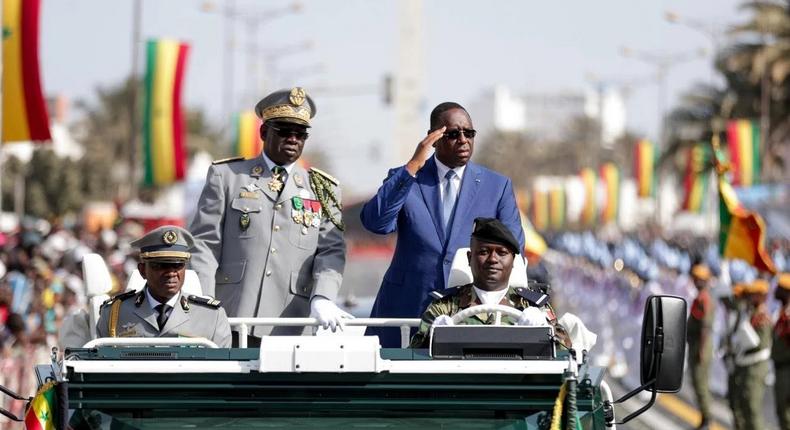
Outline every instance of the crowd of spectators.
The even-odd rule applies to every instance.
[[[31,395],[36,389],[32,363],[46,363],[51,359],[52,349],[58,346],[58,331],[65,316],[84,308],[86,297],[82,276],[82,257],[88,253],[98,253],[105,259],[111,272],[114,291],[120,290],[136,264],[130,252],[129,242],[142,234],[142,226],[128,222],[113,229],[90,232],[75,225],[53,224],[43,220],[24,219],[12,226],[4,225],[0,232],[0,384],[22,395]],[[0,398],[0,406],[17,415],[23,413],[24,403],[6,397]],[[0,430],[9,426],[4,417],[0,417]]]

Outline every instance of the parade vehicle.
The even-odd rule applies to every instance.
[[[418,319],[357,319],[346,322],[345,333],[309,336],[263,336],[260,348],[220,348],[206,339],[174,338],[94,338],[79,348],[65,348],[62,360],[54,350],[51,363],[35,366],[40,391],[31,399],[25,421],[29,428],[51,421],[55,428],[92,429],[258,428],[351,429],[355,428],[552,429],[605,429],[628,421],[651,407],[658,392],[677,392],[681,385],[685,343],[686,302],[674,296],[651,296],[647,301],[643,318],[640,361],[642,385],[616,402],[606,382],[604,368],[591,365],[585,353],[562,349],[551,327],[449,325],[433,327],[429,349],[381,348],[377,337],[349,334],[361,326],[399,326],[407,341],[409,328],[419,325]],[[233,318],[230,323],[244,334],[252,325],[283,326],[318,326],[314,318],[279,319]],[[614,416],[614,404],[645,390],[653,394],[646,405],[619,421]],[[520,311],[501,305],[478,305],[452,316],[456,324],[473,314],[517,315]],[[23,420],[3,410],[3,414],[15,420]],[[5,394],[23,398],[4,389]]]

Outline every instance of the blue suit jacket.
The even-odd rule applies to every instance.
[[[524,235],[510,179],[504,176],[474,163],[468,163],[462,180],[454,216],[448,232],[443,228],[436,161],[432,156],[413,178],[404,167],[392,169],[375,196],[363,206],[361,220],[366,229],[379,234],[398,233],[396,247],[392,262],[384,277],[371,313],[371,317],[395,317],[418,318],[431,302],[429,292],[445,288],[451,264],[457,248],[469,246],[474,219],[478,217],[499,218],[511,231],[524,249]],[[379,335],[383,347],[400,347],[399,329],[371,329],[366,333]]]

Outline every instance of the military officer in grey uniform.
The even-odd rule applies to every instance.
[[[219,301],[207,297],[191,295],[181,292],[186,272],[186,264],[190,257],[190,250],[195,244],[190,232],[176,226],[163,226],[152,231],[130,245],[140,249],[138,269],[147,284],[139,291],[129,291],[115,296],[103,304],[97,324],[98,337],[202,337],[212,341],[220,347],[231,347],[231,334],[227,316]]]
[[[276,91],[261,100],[254,109],[262,122],[259,133],[265,143],[263,153],[252,159],[234,158],[214,162],[210,168],[190,229],[198,244],[190,264],[198,273],[203,291],[220,299],[230,317],[316,317],[325,328],[342,326],[344,318],[351,318],[334,304],[342,279],[345,263],[344,225],[341,216],[341,198],[338,181],[328,174],[316,168],[306,169],[298,164],[316,108],[313,101],[302,88]],[[261,336],[302,334],[302,327],[258,327],[252,327],[249,345],[254,346]]]

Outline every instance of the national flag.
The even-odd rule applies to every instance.
[[[698,213],[702,212],[709,185],[709,173],[706,168],[711,161],[710,150],[710,146],[706,143],[700,143],[688,149],[686,165],[683,183],[684,185],[684,198],[681,207],[682,210]]]
[[[258,157],[261,153],[263,148],[263,143],[260,137],[260,130],[261,120],[256,116],[254,112],[250,111],[248,112],[242,112],[234,115],[234,128],[232,140],[234,147],[234,151],[237,156],[241,156],[247,159]]]
[[[740,203],[732,186],[728,181],[725,174],[730,167],[724,160],[718,146],[717,136],[714,136],[713,145],[715,166],[718,177],[718,182],[720,202],[720,217],[719,250],[722,257],[732,259],[736,258],[741,259],[749,263],[757,269],[776,274],[776,269],[770,256],[764,248],[766,227],[762,218],[758,213],[748,210]]]
[[[565,224],[566,214],[566,198],[564,186],[560,184],[552,186],[549,192],[549,216],[551,228],[555,230],[559,230],[563,228]]]
[[[49,125],[49,119],[41,85],[38,56],[40,0],[3,0],[2,38],[2,142],[29,141],[46,141],[51,140]]]
[[[645,139],[638,141],[635,147],[634,166],[634,175],[637,185],[637,193],[638,197],[652,197],[655,192],[655,168],[657,160],[657,152],[653,143]]]
[[[618,216],[620,187],[620,172],[618,167],[613,163],[609,162],[602,165],[600,169],[600,174],[601,180],[605,186],[605,193],[606,197],[604,206],[601,209],[601,221],[604,223],[616,221]]]
[[[26,430],[54,430],[56,427],[57,413],[56,388],[57,382],[51,381],[41,387],[33,399],[28,405],[24,421]]]
[[[760,129],[757,121],[749,120],[730,120],[727,124],[727,143],[732,174],[732,186],[750,186],[759,183],[760,167],[760,154],[759,150],[760,134]]]
[[[143,130],[145,170],[144,183],[148,185],[165,185],[184,178],[186,153],[184,119],[181,103],[181,96],[189,48],[187,44],[174,40],[166,39],[148,40],[146,53],[147,57],[147,66],[145,80],[145,100]]]
[[[582,224],[589,227],[596,223],[597,213],[596,203],[597,197],[596,193],[597,187],[597,176],[594,170],[590,168],[583,168],[580,173],[580,177],[583,183],[585,192],[585,200],[581,215]]]
[[[532,211],[532,223],[538,231],[543,231],[547,229],[549,225],[549,209],[548,194],[543,190],[533,186]]]
[[[548,247],[544,239],[535,229],[523,211],[519,210],[522,228],[524,232],[525,236],[524,256],[528,259],[528,262],[535,263],[544,255]]]

